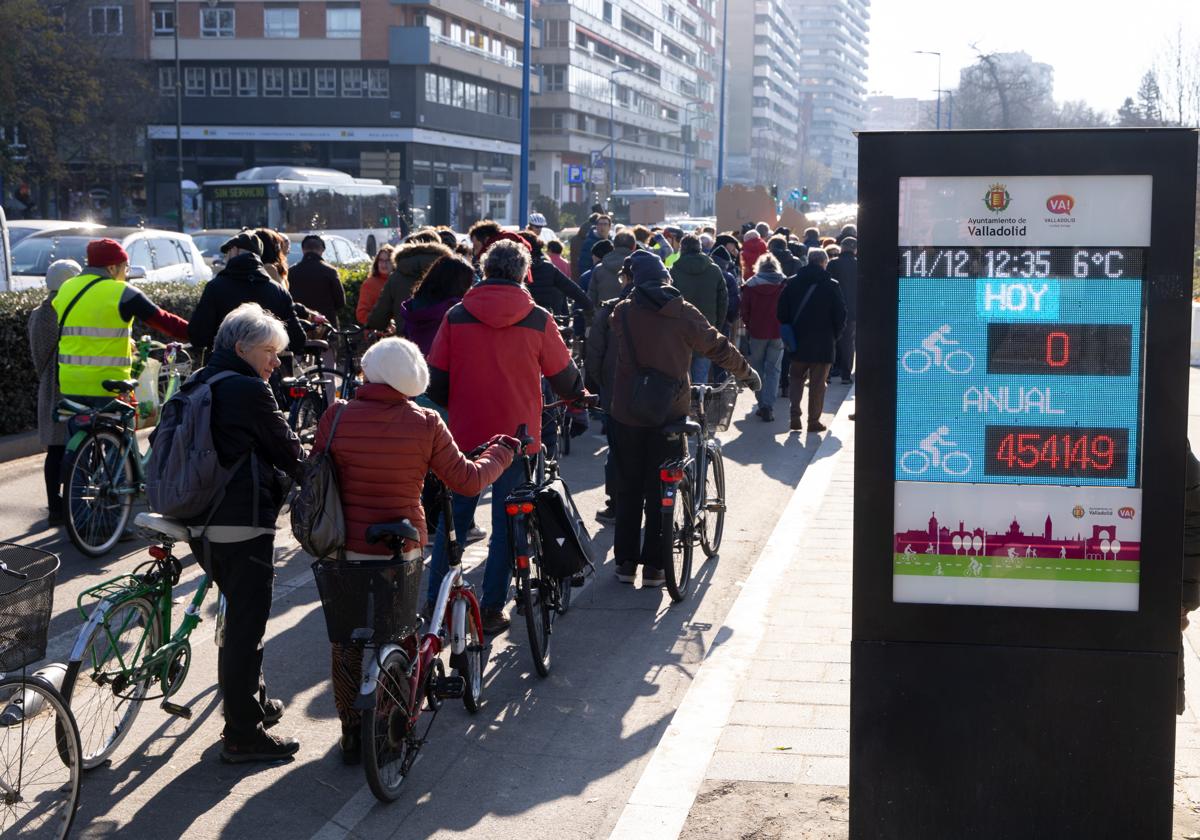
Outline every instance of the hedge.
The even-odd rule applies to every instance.
[[[4,382],[4,397],[0,402],[0,436],[24,432],[36,428],[36,406],[38,382],[32,367],[27,336],[28,315],[46,298],[43,290],[34,289],[16,292],[0,292],[0,382]],[[180,283],[156,283],[146,286],[149,296],[160,308],[184,318],[190,318],[204,286]],[[354,322],[358,293],[366,274],[366,268],[342,269],[342,281],[346,290],[347,304],[341,315],[343,321]],[[132,332],[134,337],[148,334],[160,341],[171,340],[139,321],[135,321]]]

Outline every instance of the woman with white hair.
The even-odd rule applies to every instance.
[[[399,338],[385,338],[367,350],[360,361],[365,381],[349,403],[340,401],[325,412],[319,425],[313,452],[330,451],[337,468],[345,524],[347,557],[359,560],[391,555],[385,544],[369,544],[364,536],[369,525],[408,519],[420,532],[422,543],[427,542],[427,528],[420,497],[426,476],[431,471],[454,492],[468,496],[478,495],[511,465],[519,442],[503,435],[492,437],[482,455],[473,462],[462,454],[438,412],[418,406],[413,400],[424,393],[429,383],[429,371],[421,350],[413,342]],[[360,678],[361,652],[349,646],[333,645],[332,672],[335,705],[342,724],[341,751],[346,764],[360,761],[360,713],[353,708]],[[427,604],[423,613],[428,616],[432,607]],[[337,424],[330,442],[330,429]]]
[[[58,290],[67,280],[81,273],[82,267],[74,260],[58,260],[49,265],[45,277],[48,294],[45,300],[29,314],[27,330],[34,370],[38,378],[37,420],[39,443],[46,448],[44,475],[48,510],[47,527],[62,525],[64,519],[61,492],[61,466],[65,450],[65,424],[55,422],[55,409],[61,398],[58,384],[57,365],[59,335],[57,314],[53,306],[53,301]]]

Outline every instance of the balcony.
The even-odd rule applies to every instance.
[[[498,33],[518,42],[523,39],[523,16],[497,0],[389,0],[394,5],[429,7],[446,13],[462,20],[478,24],[482,28]]]
[[[389,31],[389,62],[394,65],[437,66],[518,88],[522,87],[522,63],[452,39],[442,35],[433,34],[427,27],[393,27]],[[534,73],[531,77],[531,93],[535,95],[540,92],[540,77]]]

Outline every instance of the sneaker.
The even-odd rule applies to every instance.
[[[753,413],[754,416],[761,418],[763,418],[766,407],[763,405],[759,404]]]
[[[299,744],[295,739],[282,737],[259,730],[251,740],[243,742],[225,738],[220,755],[221,759],[228,763],[241,763],[261,761],[274,761],[291,758],[299,751]]]
[[[618,582],[628,584],[633,584],[636,578],[638,565],[633,562],[624,562],[616,565],[616,575]]]
[[[277,724],[282,718],[284,711],[284,704],[282,700],[273,698],[266,701],[263,705],[263,728],[268,729]]]
[[[848,417],[850,421],[855,421],[856,419],[856,413],[851,413]]]
[[[596,517],[597,521],[607,524],[615,523],[615,510],[611,504],[611,503],[604,506],[606,507],[596,513]]]
[[[853,383],[853,380],[851,376],[845,376],[841,377],[841,384],[848,385]]]
[[[765,422],[773,422],[775,418],[772,407],[767,406],[763,406],[758,416]]]
[[[794,418],[790,421],[789,428],[790,431],[803,431],[802,421],[798,419]]]
[[[475,525],[472,525],[471,529],[468,531],[465,543],[469,545],[482,540],[487,536],[487,532]]]
[[[508,629],[510,625],[510,621],[504,614],[503,609],[497,608],[486,608],[482,610],[482,629],[485,635],[489,637],[495,636]]]
[[[361,731],[357,728],[344,728],[339,741],[342,761],[343,765],[357,765],[361,763]]]
[[[581,572],[572,576],[570,580],[572,588],[581,588],[586,583],[586,578],[585,573]]]
[[[818,421],[809,423],[809,431],[812,433],[817,433],[822,432],[827,430],[827,426]]]
[[[662,569],[655,569],[643,568],[641,589],[662,588],[665,584],[665,575]]]

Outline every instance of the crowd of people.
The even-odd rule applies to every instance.
[[[349,558],[368,559],[390,552],[365,540],[368,525],[408,518],[433,546],[426,591],[431,602],[448,568],[448,526],[462,543],[470,540],[482,491],[490,485],[493,498],[481,603],[484,634],[506,630],[511,571],[503,499],[523,478],[514,431],[524,425],[537,452],[541,442],[543,405],[549,394],[576,401],[597,392],[608,442],[604,520],[614,522],[614,562],[618,580],[653,590],[663,585],[658,466],[686,445],[662,427],[690,414],[690,384],[728,375],[758,393],[756,415],[771,422],[776,401],[790,389],[792,430],[820,431],[826,378],[852,379],[856,237],[850,226],[836,240],[822,241],[814,228],[800,237],[760,224],[738,231],[620,226],[597,209],[568,244],[543,241],[545,219],[534,213],[527,230],[514,234],[489,219],[474,224],[464,238],[446,228],[416,230],[399,245],[379,248],[354,310],[369,339],[360,361],[363,383],[349,402],[333,405],[321,419],[312,451],[329,453],[339,472]],[[58,261],[47,271],[48,301],[30,316],[30,344],[40,378],[39,429],[47,452],[45,472],[50,524],[61,522],[62,426],[51,420],[62,397],[102,406],[114,397],[101,383],[131,377],[130,332],[134,318],[192,346],[206,361],[188,383],[212,383],[212,435],[221,464],[233,473],[212,511],[189,523],[193,550],[226,597],[227,615],[219,674],[224,700],[223,759],[234,762],[277,759],[296,753],[296,741],[268,732],[283,716],[283,703],[269,697],[262,671],[262,643],[270,610],[276,523],[290,481],[299,479],[306,454],[281,410],[276,387],[282,355],[306,351],[305,322],[336,324],[347,299],[336,270],[324,261],[321,237],[304,237],[300,262],[288,271],[288,237],[263,229],[241,231],[223,245],[224,267],[205,287],[189,321],[165,312],[126,280],[130,258],[114,240],[90,242],[86,267]],[[351,651],[334,646],[332,674],[344,758],[355,762],[360,748],[353,698],[360,666]],[[421,496],[431,471],[454,492],[452,518],[429,533]],[[570,320],[585,338],[582,371],[561,333]],[[779,381],[786,358],[790,383]],[[808,384],[807,419],[801,397]]]

